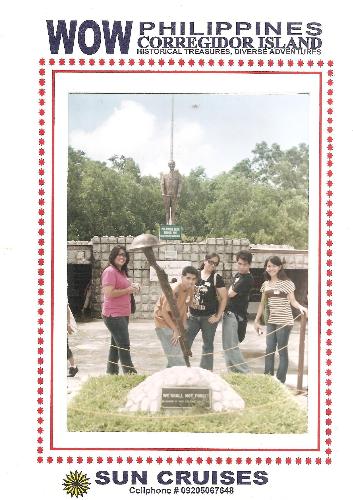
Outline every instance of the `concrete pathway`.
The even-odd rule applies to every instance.
[[[69,399],[79,390],[83,382],[90,377],[104,375],[106,371],[107,358],[110,339],[110,335],[102,320],[95,320],[78,324],[79,332],[69,337],[69,343],[79,370],[78,374],[72,378],[68,377],[68,395]],[[153,321],[141,320],[132,320],[129,327],[132,359],[138,373],[148,375],[166,367],[166,361],[159,341],[155,333]],[[249,322],[245,340],[241,345],[242,353],[254,373],[263,373],[265,348],[265,337],[257,335],[253,327],[253,322]],[[298,353],[299,341],[299,323],[295,323],[289,341],[289,367],[286,384],[296,394]],[[226,372],[221,343],[221,324],[217,329],[215,340],[214,372],[220,374]],[[202,343],[200,332],[194,342],[192,351],[194,355],[190,359],[192,366],[199,366]],[[305,390],[307,387],[307,350],[305,356],[305,364],[303,384]],[[307,403],[307,396],[298,394],[297,399],[304,407]],[[276,354],[275,367],[278,363],[278,354]]]

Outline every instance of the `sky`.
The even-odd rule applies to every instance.
[[[203,166],[210,177],[229,170],[237,163],[246,158],[251,158],[255,144],[264,141],[270,145],[277,142],[283,150],[309,141],[309,96],[304,94],[280,95],[188,94],[174,94],[174,159],[178,170],[183,174],[188,174],[194,167]],[[167,170],[170,157],[171,117],[171,94],[69,94],[69,143],[73,148],[82,150],[93,160],[106,161],[115,154],[133,158],[139,165],[143,175],[156,175]]]

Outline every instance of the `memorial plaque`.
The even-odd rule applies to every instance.
[[[166,249],[165,252],[165,259],[168,260],[174,260],[174,262],[177,258],[177,251],[173,249]]]
[[[182,387],[175,386],[171,387],[162,387],[161,406],[162,409],[169,409],[173,408],[177,409],[190,408],[195,407],[207,409],[211,409],[211,391],[209,387],[188,387],[186,386]]]
[[[160,225],[159,232],[159,239],[162,240],[181,240],[181,235],[182,227],[178,225],[171,224],[169,225]]]

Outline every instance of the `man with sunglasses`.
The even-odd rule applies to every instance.
[[[205,369],[212,370],[213,364],[214,338],[218,323],[222,317],[227,301],[227,293],[223,278],[215,271],[220,261],[219,254],[212,253],[205,256],[204,260],[200,267],[200,272],[198,280],[195,287],[193,302],[190,308],[190,315],[188,321],[188,341],[191,349],[191,347],[197,334],[201,329],[203,342],[200,367]]]

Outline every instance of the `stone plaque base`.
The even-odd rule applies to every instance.
[[[209,411],[233,411],[239,409],[243,409],[245,405],[244,401],[236,391],[223,379],[219,376],[205,369],[194,367],[175,366],[175,367],[165,369],[155,373],[147,378],[128,393],[127,401],[125,406],[121,411],[136,412],[142,411],[154,413],[162,410],[166,410],[168,406],[163,406],[163,394],[165,394],[164,399],[168,405],[174,400],[185,401],[192,398],[191,393],[196,394],[195,389],[197,389],[199,394],[205,394],[205,388],[209,393],[209,398],[210,404]],[[171,397],[171,387],[178,397]],[[207,400],[205,396],[198,396],[198,400]],[[192,406],[184,407],[187,412]],[[176,408],[184,408],[180,406]]]

